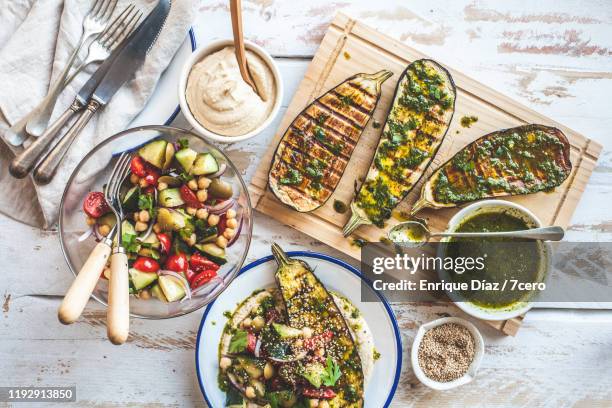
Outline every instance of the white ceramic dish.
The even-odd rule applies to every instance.
[[[196,37],[193,29],[191,29],[170,63],[160,78],[153,93],[141,112],[130,124],[127,128],[149,125],[169,125],[176,117],[180,111],[179,100],[176,90],[178,86],[182,69],[185,63],[196,49]]]
[[[414,339],[411,352],[411,363],[415,374],[419,381],[428,387],[437,390],[448,390],[471,382],[475,377],[481,362],[484,352],[484,341],[478,329],[471,323],[463,319],[455,317],[447,317],[432,321],[421,326],[418,330]],[[420,366],[418,359],[418,349],[424,335],[428,330],[446,323],[455,323],[467,328],[473,336],[475,343],[475,356],[470,366],[465,374],[461,377],[455,380],[448,382],[439,382],[431,379],[425,375]]]
[[[464,220],[473,216],[479,213],[487,213],[492,211],[505,210],[509,211],[511,214],[520,218],[531,228],[543,227],[541,221],[528,209],[518,204],[509,201],[499,200],[486,200],[471,204],[458,212],[450,219],[447,227],[446,232],[454,232]],[[487,309],[470,302],[457,301],[457,295],[453,293],[449,293],[449,297],[454,301],[457,306],[470,315],[480,319],[491,320],[507,320],[522,315],[532,308],[533,302],[518,302],[510,307],[498,309]],[[544,243],[543,248],[542,273],[544,281],[546,279],[549,268],[550,256],[550,244]],[[450,238],[445,238],[441,240],[446,243]],[[439,277],[446,280],[444,276]]]
[[[373,372],[365,391],[365,407],[389,407],[397,387],[401,370],[402,354],[401,340],[396,320],[390,307],[380,295],[371,289],[380,301],[372,302],[362,302],[360,272],[351,266],[335,258],[323,254],[295,251],[286,253],[290,256],[304,260],[314,269],[317,276],[327,288],[334,290],[346,296],[363,314],[374,336],[375,347],[381,354],[380,359],[376,361]],[[276,270],[276,263],[271,255],[254,262],[243,268],[240,274],[224,292],[213,302],[207,306],[201,322],[196,341],[196,369],[200,388],[209,407],[217,408],[224,407],[225,393],[220,390],[217,384],[218,372],[218,345],[227,318],[223,315],[225,311],[232,310],[255,290],[259,288],[271,287],[275,285],[274,274]]]
[[[277,65],[271,56],[262,48],[256,44],[245,40],[245,47],[249,50],[255,53],[263,59],[272,71],[276,84],[276,97],[274,106],[267,119],[257,128],[243,135],[237,136],[226,136],[215,133],[207,129],[198,122],[192,114],[186,99],[186,90],[188,78],[193,66],[204,57],[228,46],[233,46],[233,39],[215,41],[195,51],[191,56],[184,64],[180,77],[178,88],[178,96],[181,109],[186,119],[195,130],[202,135],[214,141],[229,143],[241,141],[254,137],[263,131],[274,119],[278,114],[282,102],[284,90],[280,72]]]

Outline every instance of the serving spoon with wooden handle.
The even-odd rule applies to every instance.
[[[232,25],[235,51],[237,60],[241,75],[244,81],[253,88],[254,91],[262,98],[262,94],[257,88],[256,84],[251,75],[246,58],[246,52],[243,35],[242,14],[241,0],[230,0],[230,10]]]

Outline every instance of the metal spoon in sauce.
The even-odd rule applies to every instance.
[[[445,232],[431,233],[427,227],[421,223],[416,221],[407,221],[395,225],[388,233],[388,239],[397,244],[413,247],[418,247],[423,245],[429,241],[431,237],[453,237],[462,238],[485,237],[500,237],[517,238],[552,241],[560,241],[564,236],[564,228],[557,226],[553,226],[514,231],[494,232]]]

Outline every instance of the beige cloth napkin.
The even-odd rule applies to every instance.
[[[48,228],[54,224],[57,218],[61,197],[69,176],[82,157],[101,141],[126,128],[131,121],[141,110],[152,93],[159,78],[184,40],[195,14],[196,0],[173,0],[170,14],[159,37],[143,65],[132,79],[119,90],[105,109],[99,112],[76,140],[64,160],[52,182],[45,186],[35,186],[31,179],[15,180],[8,173],[8,164],[12,157],[11,150],[15,151],[12,146],[0,144],[0,212],[26,224]],[[60,73],[82,32],[82,22],[94,0],[0,0],[0,91],[0,128],[7,128],[25,115],[45,96],[51,80]],[[75,94],[89,77],[81,73],[61,96],[55,108],[52,120],[67,108],[74,98]],[[114,15],[119,14],[128,4],[133,3],[146,15],[156,4],[158,0],[119,0]]]

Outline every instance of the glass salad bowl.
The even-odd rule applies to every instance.
[[[151,140],[159,138],[178,145],[180,141],[187,140],[190,148],[200,153],[208,152],[217,160],[221,174],[218,178],[233,185],[233,195],[231,199],[241,225],[236,229],[236,236],[226,249],[226,262],[217,272],[217,276],[207,283],[192,291],[186,288],[187,295],[181,301],[165,302],[154,297],[146,299],[130,295],[130,314],[134,317],[154,319],[177,317],[197,310],[214,300],[229,284],[241,269],[249,248],[252,234],[252,209],[246,186],[238,170],[224,153],[201,137],[185,130],[163,126],[145,126],[127,130],[111,137],[97,146],[82,159],[69,179],[62,198],[59,217],[60,240],[63,253],[70,269],[76,276],[96,244],[100,236],[98,229],[91,227],[86,223],[87,216],[83,209],[83,201],[90,191],[102,191],[105,184],[119,155],[125,151],[135,151]],[[91,296],[106,306],[108,294],[108,280],[101,276]],[[124,191],[131,187],[130,180],[126,179]]]

